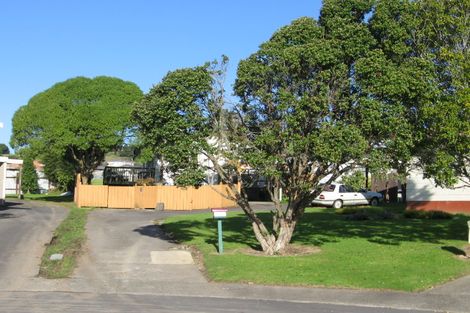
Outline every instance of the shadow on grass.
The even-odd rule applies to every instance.
[[[465,251],[462,250],[453,246],[442,246],[441,249],[449,252],[457,256],[464,256],[466,255]]]
[[[296,228],[292,242],[299,244],[320,246],[326,243],[338,242],[342,239],[351,238],[361,238],[373,243],[385,245],[399,245],[403,242],[415,242],[440,243],[444,240],[466,240],[468,217],[457,215],[451,220],[427,220],[402,218],[390,220],[375,220],[357,221],[349,220],[331,211],[325,210],[318,212],[306,212]],[[211,218],[203,219],[193,219],[188,215],[188,219],[175,222],[168,222],[164,224],[165,231],[173,233],[175,238],[180,242],[186,242],[196,239],[201,239],[208,244],[217,246],[217,230],[216,221]],[[241,244],[256,249],[260,248],[253,234],[250,223],[245,216],[232,216],[223,221],[224,237],[224,242]],[[258,213],[259,217],[268,225],[270,225],[270,213]]]

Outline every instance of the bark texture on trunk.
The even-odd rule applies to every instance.
[[[260,220],[247,201],[239,201],[239,205],[245,212],[251,221],[253,232],[263,251],[268,255],[281,254],[286,249],[290,242],[297,223],[297,221],[292,219],[287,219],[285,215],[277,211],[273,212],[273,231],[269,230],[264,223]]]

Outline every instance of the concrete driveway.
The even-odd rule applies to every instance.
[[[95,292],[118,293],[130,292],[135,293],[152,293],[179,289],[183,286],[206,285],[207,281],[192,260],[190,252],[181,249],[181,247],[169,241],[154,223],[156,219],[163,218],[171,213],[155,211],[106,209],[91,211],[88,218],[86,252],[80,260],[78,268],[72,278],[75,283],[75,289],[86,290]]]
[[[46,244],[50,242],[54,230],[67,215],[68,211],[66,208],[35,202],[11,201],[4,207],[0,207],[0,290],[20,290],[28,287],[29,281],[35,277],[38,273],[40,261],[42,255]]]

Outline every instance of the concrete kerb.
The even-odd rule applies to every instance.
[[[459,294],[455,294],[453,289],[437,288],[423,292],[413,293],[394,291],[361,290],[332,288],[264,286],[256,285],[219,283],[211,282],[183,283],[167,281],[162,286],[149,286],[141,289],[136,293],[130,288],[125,288],[118,293],[127,294],[138,294],[199,297],[230,298],[257,300],[282,301],[306,303],[318,303],[362,306],[367,307],[390,308],[409,310],[425,310],[455,312],[470,312],[470,297]],[[173,215],[202,213],[202,211],[155,211],[156,214],[147,214],[148,217],[163,219]],[[94,292],[107,293],[102,290],[94,290]],[[266,208],[266,204],[259,207]],[[461,284],[457,287],[462,288]]]
[[[267,286],[243,284],[210,283],[205,287],[188,285],[184,286],[175,293],[166,291],[164,295],[181,295],[197,297],[224,297],[259,300],[273,300],[297,302],[318,303],[363,306],[369,307],[391,308],[409,310],[426,310],[452,312],[470,312],[470,275],[435,288],[419,292],[408,292],[334,288]],[[167,211],[168,216],[182,214],[209,213],[209,210],[188,212]],[[269,203],[254,203],[255,210],[269,210]],[[241,208],[230,208],[230,211],[241,211]],[[468,291],[462,290],[466,288]]]

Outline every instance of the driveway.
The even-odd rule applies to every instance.
[[[37,276],[41,257],[47,243],[51,241],[52,233],[59,224],[67,215],[67,209],[59,206],[54,206],[33,202],[14,201],[7,203],[7,207],[0,207],[0,290],[20,290],[27,287],[30,280]]]
[[[191,255],[189,251],[181,250],[180,246],[170,242],[155,225],[154,220],[167,217],[170,213],[155,211],[107,209],[99,209],[91,212],[88,218],[86,252],[81,259],[78,268],[72,278],[82,291],[87,290],[95,292],[118,293],[129,292],[148,293],[159,292],[178,289],[182,286],[207,284],[206,280],[195,264],[191,264]]]

